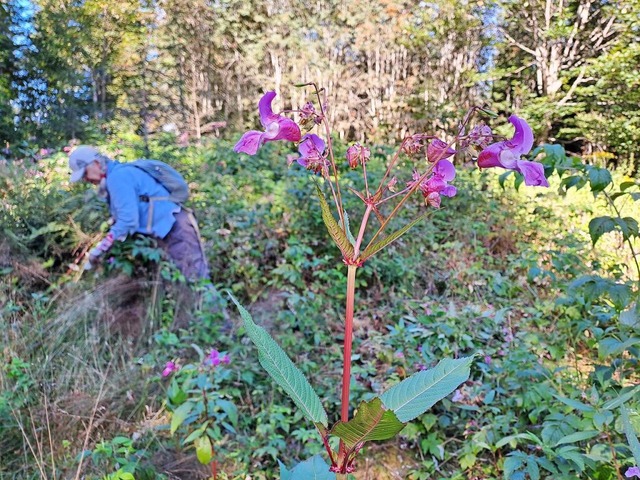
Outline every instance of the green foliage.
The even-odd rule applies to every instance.
[[[360,451],[359,469],[368,463],[372,477],[384,479],[392,467],[409,480],[499,479],[509,470],[511,478],[530,478],[537,470],[541,479],[614,479],[635,461],[621,408],[625,407],[636,438],[640,425],[637,385],[640,353],[636,279],[628,243],[619,230],[603,234],[594,245],[587,226],[593,217],[616,217],[607,194],[625,217],[638,218],[637,182],[613,171],[612,183],[594,196],[584,163],[558,147],[543,145],[535,154],[558,173],[549,192],[502,190],[493,172],[459,172],[456,183],[460,194],[366,263],[358,279],[352,390],[354,397],[369,403],[392,385],[437,364],[439,358],[461,358],[477,353],[467,381],[404,427],[398,439]],[[287,466],[325,453],[305,415],[263,371],[242,335],[222,333],[220,316],[209,299],[185,327],[176,325],[177,299],[170,287],[179,281],[151,242],[139,239],[117,245],[113,262],[74,281],[65,269],[105,219],[105,207],[79,187],[68,187],[66,162],[63,155],[36,164],[18,163],[1,167],[0,344],[7,357],[0,375],[0,477],[41,478],[27,444],[43,437],[48,412],[58,478],[74,477],[86,429],[94,405],[99,404],[88,451],[128,438],[132,451],[127,459],[124,451],[84,460],[86,478],[125,475],[124,466],[139,459],[135,479],[174,475],[170,466],[187,455],[195,465],[209,451],[204,436],[210,438],[220,478],[278,478],[277,457]],[[289,149],[268,143],[256,158],[238,160],[225,140],[202,148],[179,148],[160,139],[150,142],[152,156],[179,166],[191,183],[195,208],[218,286],[232,289],[249,308],[253,319],[269,331],[308,379],[327,411],[336,411],[345,267],[337,259],[304,171],[282,168]],[[191,345],[218,345],[233,357],[230,365],[199,381],[200,355]],[[158,379],[166,360],[183,358],[182,369],[169,379]],[[193,408],[171,436],[172,415],[188,401]],[[203,399],[197,382],[209,383],[207,397],[215,407],[207,415],[196,404]],[[142,152],[143,142],[126,145],[129,158]],[[126,295],[133,285],[143,289],[135,302]],[[126,333],[121,325],[134,327],[140,318],[142,333]],[[51,223],[67,227],[31,236]],[[328,466],[320,457],[310,462],[326,473]],[[355,219],[360,205],[345,205]],[[41,449],[51,458],[46,434]],[[31,417],[40,430],[30,430]]]
[[[329,471],[329,467],[319,455],[318,455],[296,465],[292,470],[289,470],[279,461],[280,469],[280,480],[303,480],[307,479],[324,480],[335,480],[336,474]]]
[[[304,375],[293,363],[286,354],[265,330],[254,323],[250,315],[238,302],[234,296],[230,295],[237,307],[243,319],[245,328],[249,336],[258,349],[260,363],[269,374],[284,390],[301,410],[307,419],[313,422],[322,431],[321,426],[328,428],[328,421],[327,414],[322,405],[319,398]]]
[[[400,422],[394,412],[385,408],[379,398],[375,398],[369,402],[361,402],[353,419],[346,422],[338,422],[332,428],[330,433],[342,439],[349,450],[353,449],[358,445],[370,441],[379,440],[387,440],[394,437],[404,428],[404,424]]]
[[[385,407],[393,411],[401,422],[409,422],[427,410],[437,402],[454,391],[457,387],[468,379],[470,372],[470,367],[473,357],[457,359],[443,359],[432,369],[419,372],[404,380],[383,393],[380,398]]]
[[[333,216],[333,215],[323,193],[318,185],[316,185],[316,191],[321,204],[322,217],[328,232],[340,250],[344,259],[353,259],[354,247],[343,229],[339,225]]]

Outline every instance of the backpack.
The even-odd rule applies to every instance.
[[[148,200],[168,200],[178,204],[184,203],[189,197],[189,189],[186,182],[180,173],[170,166],[162,161],[147,159],[140,159],[125,165],[130,165],[140,169],[147,173],[169,191],[169,197],[153,197]]]

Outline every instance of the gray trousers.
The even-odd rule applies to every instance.
[[[171,258],[188,281],[195,281],[209,278],[209,269],[201,240],[197,223],[191,211],[182,208],[178,213],[174,214],[175,222],[172,228],[165,238],[158,240],[158,244]]]

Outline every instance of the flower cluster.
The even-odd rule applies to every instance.
[[[413,180],[407,183],[407,187],[412,188],[417,184],[427,204],[435,208],[439,208],[441,204],[441,196],[452,197],[456,195],[457,191],[457,187],[447,184],[455,178],[456,174],[455,168],[451,162],[447,160],[440,160],[431,171],[431,175],[427,177],[414,169]]]
[[[205,363],[215,367],[221,364],[221,363],[228,364],[230,363],[230,358],[228,354],[225,354],[221,356],[219,351],[213,348],[205,360]]]
[[[461,126],[460,135],[450,144],[434,136],[418,134],[405,138],[399,151],[411,156],[423,151],[428,167],[423,174],[416,168],[410,181],[406,182],[406,188],[393,196],[419,189],[429,207],[440,208],[442,197],[452,197],[456,195],[456,188],[449,184],[456,176],[455,166],[449,159],[458,153],[477,148],[481,150],[476,162],[480,169],[497,167],[517,172],[523,176],[526,185],[549,187],[543,165],[537,162],[522,159],[530,152],[533,145],[533,131],[525,120],[512,114],[508,120],[516,128],[512,138],[491,143],[495,137],[490,127],[481,123],[473,127],[467,136],[463,134],[466,125]],[[270,141],[283,140],[298,142],[299,156],[289,156],[289,166],[295,162],[307,170],[327,178],[331,175],[331,167],[336,168],[331,150],[320,136],[310,133],[303,136],[297,124],[281,114],[273,112],[271,105],[276,93],[271,91],[264,94],[259,103],[258,108],[264,131],[250,131],[244,134],[235,146],[234,151],[254,155],[263,144]],[[350,168],[365,167],[371,156],[370,149],[356,142],[346,150],[346,161]],[[307,102],[298,112],[303,126],[307,124],[320,125],[325,116],[318,114],[312,102]],[[367,187],[366,196],[361,197],[364,201],[370,194]],[[383,191],[396,192],[388,186]],[[384,189],[380,188],[376,192],[381,193]],[[383,201],[378,194],[377,201]],[[453,148],[453,144],[457,145],[457,150]]]
[[[230,364],[231,360],[228,354],[222,354],[217,349],[212,349],[202,362],[202,365],[209,367],[216,367],[221,364]],[[167,361],[161,375],[166,378],[176,372],[180,371],[181,367],[174,361]]]

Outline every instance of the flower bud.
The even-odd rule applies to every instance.
[[[356,143],[348,148],[346,153],[346,157],[351,168],[356,168],[359,164],[363,164],[369,161],[370,157],[370,150],[367,148],[362,146],[358,143]]]
[[[449,147],[447,143],[441,140],[436,138],[431,141],[427,148],[427,157],[428,161],[433,163],[440,160],[447,158],[455,154],[457,152],[450,147]]]

